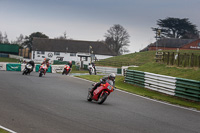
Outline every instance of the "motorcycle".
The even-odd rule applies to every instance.
[[[95,74],[96,76],[96,70],[92,67],[94,66],[90,65],[88,67],[89,73],[90,75]]]
[[[65,65],[64,69],[62,73],[62,75],[67,74],[65,75],[69,74],[70,70],[70,66],[69,65]]]
[[[43,73],[45,75],[46,72],[48,68],[46,64],[42,64],[40,67],[39,72],[39,77],[42,77]]]
[[[32,65],[31,64],[27,64],[26,63],[25,68],[23,71],[22,75],[23,75],[26,74],[24,75],[30,74],[32,69]]]
[[[106,100],[110,93],[114,91],[113,82],[112,83],[110,82],[105,82],[105,84],[102,84],[93,91],[93,93],[91,93],[91,88],[89,88],[88,93],[87,100],[90,101],[94,100],[97,101],[98,104],[100,104],[104,103],[105,99]]]

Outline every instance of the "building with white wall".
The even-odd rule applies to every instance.
[[[32,56],[32,60],[38,61],[42,61],[44,58],[48,58],[52,61],[55,60],[72,61],[81,62],[81,61],[85,63],[83,64],[87,64],[90,62],[94,60],[99,60],[111,57],[116,56],[116,53],[109,49],[109,47],[105,44],[101,42],[91,41],[85,41],[71,40],[57,39],[37,38],[33,38]]]

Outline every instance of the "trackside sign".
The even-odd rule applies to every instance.
[[[7,71],[21,71],[21,64],[6,64],[6,67]]]

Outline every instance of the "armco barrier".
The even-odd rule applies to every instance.
[[[196,101],[200,101],[200,81],[191,80],[179,78],[177,78],[176,86],[175,95],[176,96],[192,100]]]
[[[200,101],[200,81],[198,81],[186,79],[179,78],[168,76],[156,74],[145,72],[138,71],[134,70],[127,70],[125,75],[125,82],[143,87],[160,92],[171,95],[173,95],[187,99],[196,101]]]
[[[137,71],[133,70],[127,70],[125,76],[126,74],[125,81],[126,82],[132,84],[138,85],[139,86],[144,87],[145,83],[144,85],[144,72]]]
[[[176,82],[176,78],[174,77],[162,75],[156,74],[145,72],[145,88],[146,88],[160,92],[171,95],[175,95]]]

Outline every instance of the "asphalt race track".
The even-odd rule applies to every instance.
[[[0,71],[0,125],[19,133],[94,133],[92,132],[101,133],[200,133],[200,113],[198,112],[164,104],[115,90],[107,99],[104,104],[100,105],[94,102],[89,102],[86,100],[88,88],[91,86],[91,82],[82,80],[69,76],[58,74],[47,73],[44,77],[39,77],[37,73],[31,73],[31,75],[23,75],[19,72]]]

